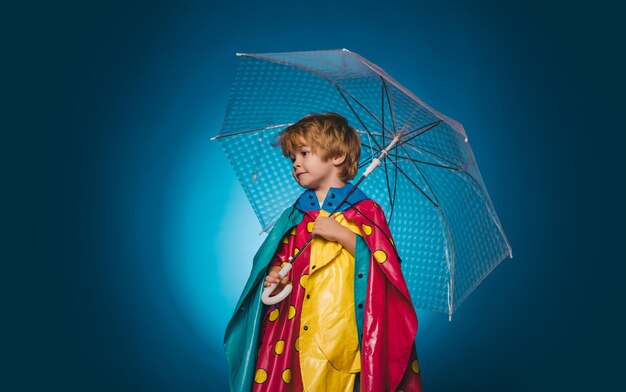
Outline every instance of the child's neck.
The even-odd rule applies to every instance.
[[[315,189],[314,190],[314,191],[319,202],[322,203],[325,199],[328,193],[328,192],[331,187],[336,188],[340,188],[344,187],[346,183],[338,179],[332,181],[327,184],[322,185]]]

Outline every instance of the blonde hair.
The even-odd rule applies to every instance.
[[[325,113],[313,113],[305,116],[296,123],[288,127],[278,135],[278,140],[275,145],[280,145],[283,156],[288,157],[304,144],[310,145],[313,152],[325,162],[332,158],[345,156],[344,160],[339,166],[339,178],[346,183],[357,175],[361,144],[359,136],[355,129],[349,126],[348,121],[341,115],[331,112]]]

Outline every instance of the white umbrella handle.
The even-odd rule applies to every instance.
[[[273,296],[269,296],[273,292],[277,285],[277,283],[271,283],[270,286],[264,289],[262,295],[262,302],[267,305],[272,305],[282,301],[284,299],[291,293],[292,289],[292,283],[288,283],[281,292]],[[287,262],[284,266],[279,272],[279,275],[282,280],[292,268],[291,262]]]

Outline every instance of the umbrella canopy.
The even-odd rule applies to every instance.
[[[487,192],[463,127],[460,123],[436,111],[401,85],[379,67],[347,49],[336,50],[255,54],[238,54],[240,60],[221,130],[214,138],[219,140],[264,230],[268,231],[284,209],[291,205],[303,190],[291,177],[291,162],[282,155],[280,149],[272,146],[280,132],[308,113],[333,112],[343,115],[361,136],[362,146],[359,176],[393,139],[397,140],[381,165],[358,187],[384,208],[402,263],[402,268],[414,305],[420,308],[452,314],[461,303],[506,256],[512,256],[512,251]]]

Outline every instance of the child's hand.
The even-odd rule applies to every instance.
[[[286,275],[281,281],[278,271],[280,271],[281,267],[275,265],[270,271],[266,278],[264,283],[264,287],[269,287],[273,283],[277,283],[277,287],[270,295],[274,295],[282,291],[282,290],[289,282],[289,275]]]
[[[352,231],[338,223],[333,217],[318,217],[315,222],[313,227],[312,234],[321,236],[327,240],[340,243],[349,252],[353,255],[355,254],[356,240],[356,235]]]
[[[340,238],[348,232],[351,233],[349,229],[346,228],[337,222],[334,218],[327,216],[323,217],[318,217],[315,222],[313,227],[312,234],[321,236],[322,237],[329,241],[339,242]]]

